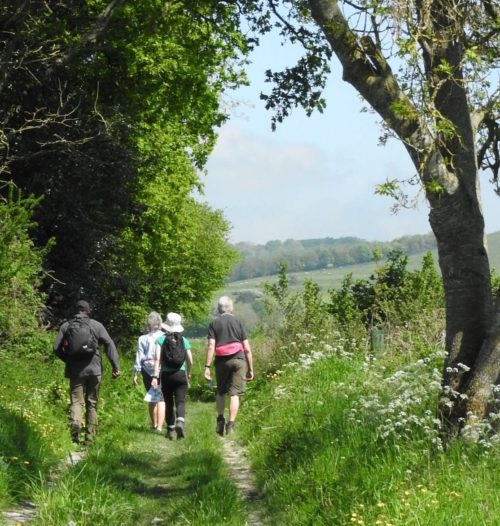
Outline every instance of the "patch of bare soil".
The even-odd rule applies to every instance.
[[[254,478],[247,458],[245,449],[232,438],[227,436],[221,439],[222,445],[223,457],[228,469],[228,472],[235,485],[248,506],[249,512],[246,522],[246,526],[263,526],[265,523],[259,509],[259,501],[261,496],[255,485]]]

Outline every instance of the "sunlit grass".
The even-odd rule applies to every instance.
[[[410,338],[408,330],[387,334],[385,352],[373,355],[366,342],[331,332],[327,342],[305,333],[290,338],[289,347],[255,354],[276,364],[249,384],[239,416],[236,437],[247,445],[263,498],[262,503],[270,523],[291,525],[323,525],[447,526],[453,524],[478,526],[499,524],[499,452],[495,441],[474,445],[458,442],[443,450],[434,416],[442,357],[439,343],[433,344],[431,336],[415,331]],[[192,342],[195,361],[193,384],[187,406],[186,440],[171,442],[150,431],[143,387],[131,386],[131,356],[122,358],[123,377],[112,381],[106,362],[100,402],[98,437],[81,463],[55,474],[54,468],[72,448],[67,427],[67,386],[59,363],[42,360],[32,372],[30,363],[2,370],[0,390],[0,506],[4,508],[22,498],[30,498],[38,505],[34,525],[149,525],[155,522],[171,524],[244,526],[247,512],[223,464],[219,438],[214,434],[215,412],[212,393],[202,378],[205,342]],[[266,364],[261,362],[256,370],[266,371]],[[33,395],[30,403],[23,402],[30,391]],[[279,360],[272,357],[273,352],[281,353]]]
[[[492,488],[499,487],[499,453],[497,444],[468,445],[458,441],[453,446],[443,450],[434,414],[439,386],[437,371],[441,365],[440,353],[428,348],[428,357],[403,355],[395,349],[386,349],[386,355],[376,357],[360,351],[342,353],[330,346],[327,352],[320,341],[312,339],[310,345],[302,344],[302,355],[287,367],[268,375],[267,381],[254,386],[242,409],[239,436],[246,441],[258,479],[264,490],[265,502],[274,523],[292,525],[408,525],[445,526],[453,524],[482,525],[499,524],[500,498]]]
[[[0,501],[0,507],[5,509],[21,498],[27,498],[36,504],[36,516],[32,524],[73,526],[102,524],[111,525],[150,525],[155,521],[170,524],[213,525],[219,524],[244,525],[245,508],[223,464],[219,439],[215,433],[215,413],[213,395],[206,387],[201,374],[204,357],[204,345],[193,342],[196,376],[192,393],[210,401],[204,404],[188,397],[185,440],[169,442],[164,435],[150,432],[143,387],[132,387],[131,377],[132,365],[131,356],[122,357],[123,377],[111,380],[110,370],[106,361],[98,412],[99,424],[98,435],[81,463],[63,469],[60,465],[71,450],[77,449],[70,441],[67,418],[68,398],[67,383],[58,362],[39,363],[36,369],[37,382],[19,383],[19,378],[27,379],[29,364],[21,362],[16,370],[2,370],[4,382],[0,388],[0,414],[2,421],[0,432],[0,489],[9,488]],[[25,403],[29,383],[34,386],[31,404]]]

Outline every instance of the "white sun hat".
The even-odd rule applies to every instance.
[[[169,312],[167,315],[164,323],[162,323],[162,328],[168,332],[183,332],[184,328],[181,323],[181,316],[174,312]]]

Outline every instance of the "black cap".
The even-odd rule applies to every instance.
[[[76,307],[78,311],[82,311],[88,313],[86,314],[90,313],[91,309],[89,303],[84,300],[80,300],[76,303]]]

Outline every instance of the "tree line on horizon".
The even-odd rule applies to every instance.
[[[436,248],[436,240],[432,233],[420,235],[408,235],[389,241],[369,241],[355,237],[327,238],[299,240],[289,239],[284,241],[274,240],[270,241],[265,244],[257,244],[242,242],[233,245],[240,257],[228,278],[228,282],[277,274],[281,262],[286,260],[288,272],[311,271],[369,262],[375,260],[386,259],[391,252],[398,251],[408,255],[429,251]]]

